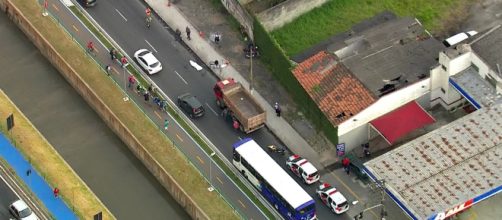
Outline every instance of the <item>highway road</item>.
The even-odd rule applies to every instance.
[[[146,6],[141,1],[133,0],[124,1],[114,0],[108,1],[100,1],[96,7],[87,9],[87,11],[121,47],[131,57],[136,50],[144,48],[154,51],[158,59],[162,62],[164,70],[150,77],[173,101],[182,93],[189,92],[197,96],[206,107],[206,115],[201,118],[192,120],[224,155],[227,159],[231,161],[232,150],[231,145],[243,137],[251,137],[264,147],[271,144],[282,145],[278,139],[269,131],[265,127],[249,135],[234,131],[220,116],[220,111],[216,106],[212,92],[212,88],[217,79],[213,74],[205,69],[197,72],[189,65],[188,60],[197,60],[196,56],[192,54],[181,44],[173,39],[173,31],[156,18],[149,30],[144,23],[144,10]],[[229,186],[228,180],[221,177],[221,172],[213,170],[213,175],[220,181],[213,181],[213,184],[217,184],[224,190],[227,197],[234,202],[238,200],[242,207],[238,207],[247,218],[262,219],[261,215],[237,189],[233,185]],[[174,142],[185,151],[192,160],[196,156],[200,160],[200,164],[194,164],[207,175],[208,170],[207,155],[195,148],[193,142],[187,142],[181,141],[188,139],[184,133],[181,139],[172,138]],[[333,218],[333,214],[316,199],[317,205],[317,214],[320,219],[328,219]],[[84,44],[89,40],[94,40],[79,24],[75,23],[73,28],[78,30],[78,40]],[[321,171],[323,180],[337,185],[341,180],[329,170]],[[338,188],[346,196],[349,201],[354,201],[361,198],[355,197],[349,186]],[[73,23],[75,19],[63,10],[58,10],[57,14],[61,17],[63,22]],[[292,177],[315,199],[315,186],[305,186],[297,178]],[[101,48],[97,58],[103,62],[110,62],[105,48]],[[280,165],[285,168],[285,157],[277,155],[272,155]],[[350,219],[354,211],[352,208],[349,213],[338,216],[339,219]],[[49,1],[63,7],[59,1]],[[372,195],[365,195],[364,199]],[[170,127],[169,133],[173,132]]]
[[[141,1],[133,0],[124,1],[116,0],[100,1],[96,7],[87,9],[87,11],[106,31],[131,57],[136,50],[145,48],[155,52],[155,56],[161,61],[164,69],[159,73],[151,76],[152,80],[173,100],[182,93],[189,92],[193,94],[204,104],[207,111],[204,117],[192,120],[195,124],[231,162],[232,144],[245,137],[251,137],[264,147],[272,144],[283,145],[266,127],[248,135],[234,131],[230,124],[226,123],[220,115],[220,111],[216,104],[211,90],[218,79],[206,69],[198,72],[190,66],[188,61],[199,59],[191,53],[178,42],[174,38],[172,30],[164,26],[160,20],[155,19],[150,30],[145,27],[144,19],[146,6]],[[334,215],[317,200],[317,213],[320,219],[329,219]],[[315,193],[315,186],[304,186],[295,176],[294,178],[313,197]],[[285,158],[273,155],[279,164],[285,168]],[[350,219],[345,214],[342,218]]]
[[[29,40],[7,17],[4,13],[0,13],[0,60],[1,69],[0,74],[0,87],[31,121],[51,144],[118,219],[145,219],[145,215],[152,219],[190,219],[179,204],[173,199],[135,156],[129,150],[119,138],[104,124],[100,118],[75,91]],[[0,199],[6,198],[9,194],[0,193]]]

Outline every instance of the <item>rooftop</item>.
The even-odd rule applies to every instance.
[[[472,49],[474,50],[476,54],[482,58],[496,73],[497,71],[497,63],[501,69],[502,67],[502,57],[499,52],[502,51],[502,28],[500,24],[485,33],[478,36],[471,44]],[[499,73],[499,76],[502,77],[502,73]]]
[[[418,138],[366,163],[366,169],[378,179],[384,179],[388,190],[410,210],[418,219],[425,219],[437,213],[451,208],[458,204],[502,185],[502,103],[489,107],[482,108],[449,124]]]
[[[479,104],[483,107],[487,107],[491,106],[495,104],[502,104],[502,95],[496,93],[496,88],[486,80],[481,78],[478,72],[472,66],[459,73],[450,77],[455,83],[456,83],[470,96]]]
[[[437,64],[437,58],[440,51],[444,49],[443,45],[435,39],[430,37],[417,20],[412,18],[402,18],[398,19],[393,19],[372,28],[364,31],[345,41],[346,47],[334,52],[341,60],[368,89],[376,96],[381,96],[418,81],[429,76],[430,68]]]
[[[347,119],[363,110],[371,104],[375,102],[376,98],[371,93],[350,71],[345,65],[336,61],[336,56],[322,51],[299,64],[292,72],[309,95],[317,104],[321,110],[335,127]]]

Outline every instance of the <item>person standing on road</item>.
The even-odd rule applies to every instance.
[[[350,169],[350,162],[349,158],[345,157],[342,161],[342,165],[346,173],[349,175]]]
[[[281,113],[281,110],[279,105],[277,101],[274,106],[274,107],[277,117],[280,117]]]
[[[165,119],[164,124],[164,130],[166,130],[167,131],[169,126],[169,122],[168,119]]]
[[[128,78],[128,88],[130,88],[135,84],[136,80],[134,76],[133,75],[129,75]]]
[[[115,49],[116,48],[111,48],[109,53],[110,53],[111,60],[115,60],[116,58],[116,53],[117,53]]]
[[[190,40],[191,40],[190,34],[191,32],[190,28],[187,26],[186,29],[187,39]]]
[[[144,95],[144,99],[147,103],[149,101],[150,95],[148,91],[145,91]]]
[[[95,52],[94,51],[94,46],[92,41],[89,41],[87,44],[87,49],[89,53]]]
[[[175,34],[176,36],[175,37],[177,41],[181,41],[181,31],[178,29],[175,30]]]
[[[122,68],[123,67],[125,67],[126,66],[128,62],[126,57],[124,55],[121,59]]]
[[[111,68],[110,64],[109,66],[108,64],[105,68],[107,75],[110,76]]]

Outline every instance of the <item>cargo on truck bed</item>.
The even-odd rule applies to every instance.
[[[217,82],[213,89],[215,94],[217,103],[220,108],[227,108],[227,114],[231,115],[233,123],[238,122],[239,128],[244,132],[249,133],[264,126],[266,118],[266,114],[265,111],[256,101],[244,88],[240,83],[236,82],[232,79],[227,79],[222,81]]]

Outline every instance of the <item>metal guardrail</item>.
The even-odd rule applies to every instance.
[[[269,211],[273,214],[276,219],[284,219],[269,202],[264,199],[254,186],[251,185],[230,162],[226,158],[221,152],[179,108],[160,88],[155,82],[150,79],[147,74],[142,71],[137,71],[138,70],[143,70],[134,62],[129,62],[143,78],[147,82],[154,86],[157,90],[168,103],[171,108],[176,111],[176,114],[181,117],[184,122],[189,125],[192,130],[205,142],[212,151],[216,153],[221,160],[229,169],[263,205],[267,207]],[[112,37],[107,34],[104,30],[75,0],[71,0],[73,3],[88,20],[110,43],[115,48],[123,54],[129,61],[133,61],[133,59],[127,55],[117,42],[115,42]],[[185,128],[184,128],[176,121],[179,126],[206,155],[218,168],[222,173],[226,173],[200,145],[195,140]],[[233,179],[229,177],[229,179],[245,196],[246,194]],[[210,185],[212,184],[205,175],[194,166]],[[236,210],[236,206],[232,205],[223,195],[222,197],[225,201]],[[185,155],[185,153],[178,147],[176,148]],[[261,211],[264,216],[266,216],[260,208],[256,207],[257,209]],[[216,190],[222,195],[221,190],[217,189]],[[187,161],[191,161],[186,155]],[[141,108],[137,103],[136,105],[141,109]],[[147,118],[151,119],[147,115]],[[96,36],[97,39],[100,39]]]

